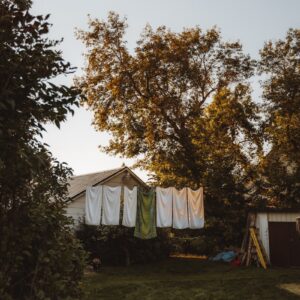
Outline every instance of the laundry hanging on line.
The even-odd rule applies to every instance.
[[[155,206],[155,193],[154,189],[146,190],[139,188],[138,191],[137,212],[135,229],[134,236],[143,239],[149,239],[157,237],[156,229]]]
[[[187,194],[188,204],[188,210],[189,224],[189,228],[194,229],[204,228],[204,213],[203,192],[203,187],[201,187],[197,190],[193,190],[189,188],[187,190],[188,196]]]
[[[173,188],[173,228],[178,229],[184,229],[189,227],[188,216],[188,211],[187,192],[187,188],[184,188],[180,190],[178,190],[175,188]]]
[[[91,225],[100,225],[101,217],[102,196],[102,186],[97,186],[95,187],[87,187],[86,192],[85,213],[85,220],[86,224]]]
[[[105,225],[119,225],[120,213],[121,190],[121,186],[113,187],[107,186],[103,186],[103,205],[102,224]]]
[[[136,185],[131,191],[128,187],[124,186],[124,207],[123,214],[122,225],[128,227],[135,227],[136,222],[137,202],[137,189]]]
[[[155,191],[152,188],[153,196],[154,209],[150,212],[154,211],[155,223],[157,227],[172,227],[176,229],[183,229],[187,228],[196,229],[204,228],[204,212],[203,189],[202,187],[197,190],[193,190],[189,188],[185,188],[178,190],[173,187],[165,188],[157,187]],[[120,217],[121,195],[121,187],[98,186],[96,187],[88,187],[86,195],[86,223],[90,225],[119,225]],[[143,203],[138,203],[145,200],[140,196],[138,200],[138,195],[140,188],[135,187],[131,190],[124,186],[124,207],[122,219],[122,225],[128,227],[136,227],[137,211],[137,207],[148,207]],[[147,217],[145,220],[141,218],[142,222],[147,222]]]
[[[157,221],[157,227],[172,227],[172,203],[173,197],[172,192],[173,194],[173,189],[172,187],[166,188],[156,187],[156,211],[157,215],[156,219]]]

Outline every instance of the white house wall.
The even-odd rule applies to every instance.
[[[77,225],[83,220],[85,213],[85,193],[80,196],[76,198],[67,206],[66,211],[66,215],[73,218],[75,225]]]

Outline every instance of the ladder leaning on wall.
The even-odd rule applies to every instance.
[[[256,215],[249,215],[247,221],[247,226],[245,235],[242,244],[240,252],[241,258],[241,264],[244,265],[249,266],[252,262],[256,262],[257,266],[261,266],[265,269],[267,269],[267,261],[268,261],[266,253],[264,248],[260,240],[258,232],[256,226],[255,228]]]
[[[257,237],[256,230],[257,229],[252,227],[248,230],[250,230],[250,236],[254,244],[256,251],[258,259],[261,265],[264,269],[267,269],[266,258],[264,254],[263,247],[261,243],[259,241]]]

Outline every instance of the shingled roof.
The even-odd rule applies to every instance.
[[[135,177],[144,185],[146,185],[143,181],[126,166],[120,168],[102,171],[100,172],[86,174],[72,177],[69,182],[69,187],[68,189],[70,198],[75,198],[73,197],[77,196],[85,191],[87,186],[93,186],[101,183],[104,182],[113,176],[122,172],[126,170],[128,171]]]

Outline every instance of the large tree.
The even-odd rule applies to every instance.
[[[262,186],[262,194],[269,204],[280,206],[292,206],[300,204],[300,29],[290,29],[285,38],[274,42],[267,42],[261,51],[260,72],[265,77],[262,83],[263,91],[263,106],[265,114],[265,119],[263,126],[265,137],[267,144],[267,153],[261,158],[260,165],[260,171]]]
[[[56,161],[42,142],[43,123],[54,123],[58,125],[65,120],[67,112],[72,112],[72,105],[77,103],[78,92],[76,89],[53,83],[52,79],[60,75],[72,72],[70,65],[63,60],[60,51],[56,50],[57,41],[51,41],[46,36],[49,29],[48,16],[33,16],[29,11],[30,1],[3,0],[0,4],[0,143],[0,292],[1,299],[76,299],[80,296],[79,282],[83,269],[83,252],[80,245],[74,237],[70,229],[70,220],[63,215],[67,197],[67,180],[71,173],[70,169]]]
[[[240,220],[237,213],[245,206],[245,200],[243,196],[246,191],[243,182],[248,172],[250,161],[254,153],[257,138],[255,126],[257,108],[251,99],[250,89],[247,80],[253,73],[254,63],[249,56],[244,54],[240,43],[223,41],[218,30],[213,28],[205,32],[198,27],[186,29],[179,33],[175,33],[163,26],[153,30],[150,26],[146,27],[134,51],[128,51],[124,37],[127,25],[116,13],[110,13],[107,21],[89,20],[89,32],[79,31],[78,36],[87,46],[85,74],[76,81],[84,96],[83,100],[94,112],[94,125],[101,131],[109,131],[113,137],[105,151],[127,157],[140,157],[138,165],[151,172],[155,183],[180,187],[187,185],[196,188],[201,184],[205,184],[207,214],[221,222],[221,218],[235,223]],[[220,230],[220,239],[225,238]],[[225,214],[231,214],[227,218],[223,218]]]

